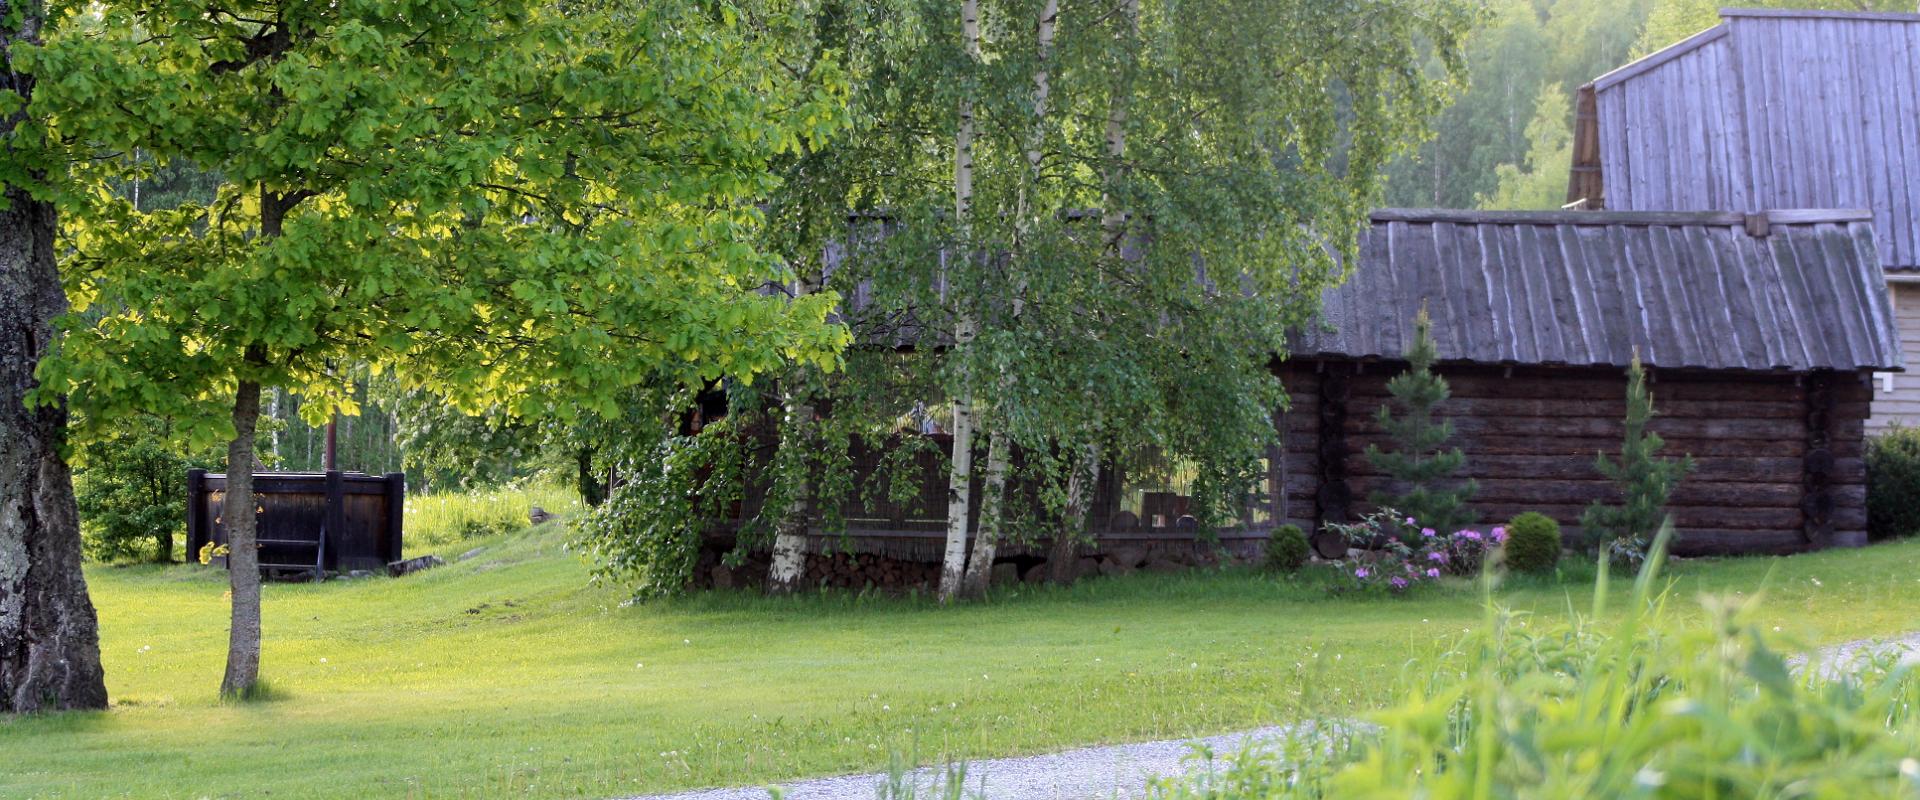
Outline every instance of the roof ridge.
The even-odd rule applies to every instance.
[[[1775,209],[1749,213],[1730,211],[1577,211],[1551,210],[1523,211],[1422,208],[1381,208],[1373,211],[1369,218],[1374,222],[1392,222],[1482,224],[1532,224],[1606,226],[1625,225],[1738,226],[1746,224],[1748,217],[1764,215],[1773,225],[1837,223],[1871,221],[1872,211],[1861,209]]]
[[[1808,18],[1839,19],[1857,21],[1920,22],[1920,13],[1880,11],[1852,11],[1832,9],[1724,7],[1717,11],[1722,20],[1731,17],[1764,18]]]

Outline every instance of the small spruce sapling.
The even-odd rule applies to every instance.
[[[1407,353],[1409,369],[1387,382],[1393,403],[1381,406],[1376,417],[1396,449],[1388,451],[1371,444],[1366,451],[1367,460],[1405,489],[1402,495],[1374,492],[1368,500],[1377,507],[1393,507],[1415,519],[1421,526],[1445,533],[1463,529],[1474,523],[1474,513],[1465,505],[1478,489],[1474,480],[1453,480],[1466,459],[1458,447],[1442,449],[1454,434],[1450,422],[1435,419],[1435,408],[1451,395],[1447,382],[1431,371],[1438,354],[1431,335],[1431,319],[1424,306],[1416,317],[1414,343]]]
[[[1635,564],[1643,558],[1647,545],[1665,519],[1665,507],[1675,485],[1695,467],[1691,457],[1663,458],[1658,455],[1665,443],[1659,435],[1646,429],[1655,412],[1643,365],[1636,352],[1628,369],[1627,407],[1623,445],[1617,462],[1603,454],[1597,455],[1596,468],[1619,488],[1620,503],[1593,502],[1582,515],[1581,522],[1589,541],[1608,550],[1616,561]]]

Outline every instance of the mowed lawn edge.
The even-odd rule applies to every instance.
[[[1099,579],[1066,589],[1021,587],[984,604],[942,609],[926,600],[838,595],[780,599],[725,592],[672,601],[628,603],[620,587],[595,582],[558,525],[460,544],[484,549],[473,558],[412,577],[268,587],[264,672],[279,700],[253,705],[221,704],[216,695],[227,629],[223,575],[206,567],[94,567],[88,575],[99,614],[113,710],[0,721],[0,797],[603,797],[876,770],[898,751],[924,762],[1027,754],[1089,744],[1211,734],[1330,713],[1359,714],[1385,700],[1397,675],[1484,619],[1477,591],[1465,585],[1396,597],[1329,596],[1319,583],[1246,570]],[[1693,609],[1698,594],[1767,595],[1757,614],[1811,646],[1907,631],[1920,600],[1920,544],[1906,542],[1791,557],[1682,561],[1673,571],[1680,608]],[[1499,589],[1498,602],[1539,615],[1587,609],[1590,587],[1522,580]]]

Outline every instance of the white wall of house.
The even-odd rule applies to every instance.
[[[1870,431],[1881,431],[1896,421],[1907,426],[1920,426],[1920,361],[1913,360],[1920,355],[1920,282],[1889,282],[1903,353],[1907,354],[1909,371],[1901,373],[1876,373],[1874,396],[1868,426]]]

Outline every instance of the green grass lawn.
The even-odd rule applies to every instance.
[[[1372,706],[1406,664],[1483,619],[1472,589],[1435,589],[1408,598],[1326,598],[1314,587],[1246,571],[1092,581],[1067,590],[1020,590],[983,605],[941,609],[923,600],[829,597],[775,600],[727,593],[671,602],[626,604],[619,588],[594,584],[556,526],[446,546],[447,554],[484,545],[479,557],[404,579],[267,587],[264,671],[279,699],[249,706],[218,702],[226,616],[223,575],[201,567],[91,568],[113,710],[0,721],[0,797],[600,797],[882,768],[893,750],[972,759],[1084,744],[1210,733]],[[1684,562],[1674,570],[1681,595],[1769,590],[1764,618],[1812,644],[1907,631],[1920,604],[1920,542],[1788,558]],[[1587,602],[1584,586],[1505,588],[1502,602],[1546,614]]]

